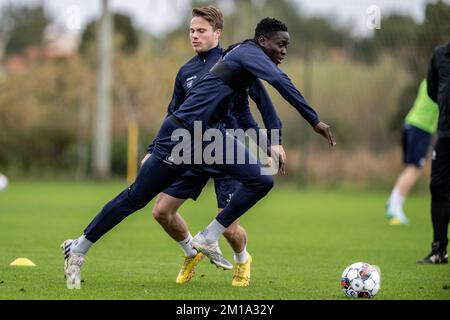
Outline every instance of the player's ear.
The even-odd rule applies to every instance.
[[[257,41],[260,46],[265,47],[267,42],[267,38],[264,36],[262,35],[258,37]]]
[[[220,38],[222,34],[222,29],[217,29],[213,32],[215,32],[217,38]]]

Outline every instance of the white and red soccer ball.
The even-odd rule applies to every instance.
[[[341,288],[343,292],[347,297],[356,298],[364,298],[368,299],[373,297],[379,292],[380,288],[381,279],[379,270],[376,267],[364,262],[358,262],[352,264],[345,269],[342,275],[341,280]]]

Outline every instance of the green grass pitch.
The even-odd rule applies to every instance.
[[[384,214],[384,206],[387,194],[349,191],[300,190],[289,186],[276,186],[269,195],[248,212],[241,220],[249,235],[248,249],[253,257],[251,286],[247,288],[235,288],[231,286],[232,271],[219,270],[205,260],[200,265],[193,280],[185,285],[176,285],[175,279],[182,261],[182,253],[178,245],[167,236],[151,215],[152,202],[144,209],[132,215],[100,240],[90,251],[82,270],[82,290],[67,290],[62,270],[63,258],[58,246],[65,239],[78,236],[104,204],[126,186],[119,183],[81,183],[17,182],[12,181],[8,189],[0,193],[0,299],[262,299],[302,300],[307,299],[346,299],[339,287],[341,274],[346,266],[354,262],[363,261],[378,265],[381,269],[381,289],[375,299],[450,299],[450,265],[418,265],[414,262],[429,252],[431,237],[431,226],[429,208],[429,196],[425,194],[413,194],[407,201],[405,209],[411,221],[409,226],[388,226]],[[192,235],[209,223],[216,213],[213,189],[210,185],[196,202],[188,201],[180,211],[189,224]],[[37,263],[37,267],[13,267],[8,265],[17,257],[26,257]],[[221,248],[227,258],[232,259],[232,251],[222,238]]]

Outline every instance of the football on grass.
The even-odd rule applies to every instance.
[[[341,280],[341,288],[343,292],[347,297],[356,298],[372,298],[379,292],[380,288],[380,283],[381,279],[379,270],[372,265],[364,262],[358,262],[352,264],[345,269],[342,275]]]

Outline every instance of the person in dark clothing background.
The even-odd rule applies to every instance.
[[[431,216],[433,228],[433,240],[430,254],[418,261],[418,263],[437,264],[448,263],[448,254],[447,250],[448,242],[448,227],[450,219],[450,42],[435,48],[429,66],[427,78],[428,88],[428,94],[432,100],[438,103],[439,110],[438,129],[438,139],[434,147],[432,159],[431,178],[430,184],[431,200]]]

